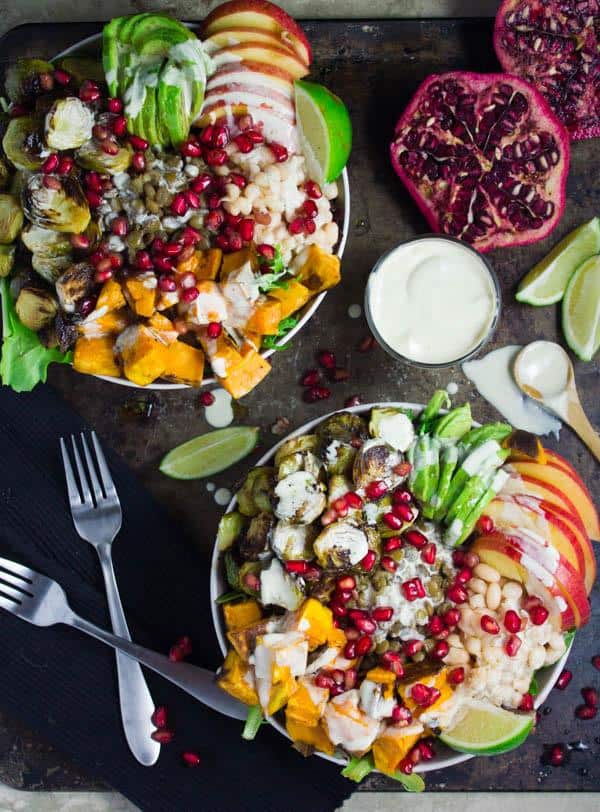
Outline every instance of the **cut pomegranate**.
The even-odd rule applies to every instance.
[[[573,675],[571,671],[566,669],[561,672],[555,684],[555,687],[560,690],[564,690],[568,686],[571,681]]]
[[[543,94],[552,109],[565,124],[573,141],[600,136],[600,97],[598,93],[598,83],[600,76],[600,61],[598,57],[600,45],[600,9],[597,0],[586,0],[582,2],[558,0],[505,0],[497,13],[494,34],[494,48],[504,70],[522,77],[530,82]]]
[[[525,245],[545,238],[559,222],[565,205],[565,188],[570,156],[568,133],[540,93],[523,79],[505,74],[477,74],[466,71],[430,76],[423,82],[397,124],[391,154],[393,166],[433,230],[461,239],[482,252],[504,246]]]

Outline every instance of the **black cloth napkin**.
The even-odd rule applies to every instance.
[[[175,687],[148,671],[148,682],[156,703],[167,705],[176,736],[174,742],[164,748],[157,765],[148,769],[138,765],[126,746],[119,718],[114,651],[68,627],[36,628],[0,609],[0,708],[12,717],[18,718],[92,774],[108,782],[143,810],[161,812],[260,810],[264,812],[327,812],[340,806],[355,786],[339,775],[339,768],[316,757],[305,761],[277,732],[265,725],[251,744],[240,739],[241,724],[209,710]],[[96,552],[75,534],[68,509],[57,438],[89,428],[47,385],[30,394],[16,394],[4,387],[0,388],[0,555],[25,563],[57,580],[65,589],[73,609],[96,623],[110,627]],[[133,639],[159,651],[166,651],[179,635],[190,634],[195,649],[191,661],[215,669],[220,659],[209,610],[209,558],[203,557],[116,456],[107,454],[124,512],[123,528],[114,547],[115,568]],[[203,757],[201,767],[192,770],[183,767],[179,758],[183,749],[195,750]]]

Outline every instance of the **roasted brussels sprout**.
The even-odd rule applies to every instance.
[[[77,303],[90,295],[93,289],[95,270],[91,264],[85,262],[81,262],[72,265],[56,280],[56,290],[61,307],[66,313],[74,313]]]
[[[265,493],[272,491],[272,485],[274,470],[266,465],[252,469],[249,473],[241,489],[237,494],[238,506],[239,511],[245,516],[251,517],[256,515],[262,510],[271,510],[270,503],[268,508],[261,507],[256,503],[254,495],[254,486],[256,482],[256,494],[261,504],[264,505]]]
[[[252,485],[252,499],[257,508],[262,512],[272,512],[272,502],[274,490],[274,473],[273,469],[264,468],[254,479]]]
[[[54,329],[58,342],[58,346],[61,352],[64,353],[74,348],[78,335],[77,326],[66,316],[59,311],[54,323]]]
[[[277,484],[274,492],[278,502],[274,512],[278,518],[300,524],[310,524],[320,516],[326,505],[326,497],[324,493],[324,487],[311,473],[304,471],[298,471],[286,477]]]
[[[245,521],[241,514],[237,511],[223,515],[219,523],[217,535],[217,546],[220,551],[224,551],[230,548],[238,538],[244,526]]]
[[[35,96],[41,93],[47,92],[52,89],[52,77],[54,69],[52,64],[43,60],[30,58],[19,58],[7,68],[5,79],[5,91],[11,102],[20,104],[32,101]]]
[[[42,131],[42,123],[39,118],[31,116],[23,116],[11,120],[7,128],[2,141],[2,146],[7,159],[17,169],[29,171],[34,171],[40,168],[44,160],[43,156],[45,148]]]
[[[262,567],[260,563],[256,562],[246,562],[239,568],[236,587],[250,596],[255,597],[259,595],[261,584],[261,571]]]
[[[317,451],[319,444],[319,438],[315,435],[304,435],[299,437],[289,439],[283,443],[276,453],[275,458],[275,467],[279,466],[283,458],[289,455],[305,451]]]
[[[369,431],[373,437],[381,438],[393,448],[405,452],[413,441],[415,436],[413,424],[409,416],[399,409],[388,407],[384,408],[374,408],[371,412],[371,417],[369,425]]]
[[[354,461],[353,470],[354,483],[357,488],[363,488],[373,481],[383,479],[390,476],[394,467],[399,461],[398,455],[384,442],[378,439],[374,439],[365,442],[358,451]]]
[[[366,423],[359,415],[347,412],[341,412],[331,416],[317,427],[316,433],[323,447],[326,448],[332,441],[336,440],[343,443],[348,443],[355,438],[365,438],[368,436]]]
[[[366,535],[362,530],[344,521],[338,521],[329,525],[322,530],[315,541],[313,547],[319,563],[324,568],[342,568],[356,565],[364,558],[369,549]]]
[[[283,607],[289,611],[293,611],[299,607],[305,597],[298,584],[285,570],[277,558],[273,558],[268,567],[260,573],[260,600],[263,605],[271,605]]]
[[[313,525],[296,525],[283,521],[279,521],[273,530],[271,536],[271,547],[282,560],[309,560],[314,558],[313,543],[317,533]]]
[[[57,66],[72,76],[75,84],[80,85],[85,79],[90,80],[99,84],[104,84],[105,78],[101,62],[93,58],[79,57],[64,57],[58,61]]]
[[[273,514],[269,512],[261,512],[252,518],[246,532],[240,539],[238,543],[239,554],[244,560],[253,561],[259,560],[261,556],[268,548],[269,537],[275,521]]]
[[[28,180],[22,194],[23,207],[28,218],[36,225],[61,232],[80,233],[86,229],[90,221],[90,210],[85,196],[79,183],[74,177],[66,176],[59,179],[52,175],[53,185],[49,187],[44,181],[48,176],[40,174],[34,174]]]
[[[356,449],[350,445],[342,443],[338,441],[333,441],[325,448],[325,462],[328,474],[333,476],[338,475],[345,475],[351,472],[356,454]]]
[[[106,152],[102,149],[100,143],[93,138],[81,146],[75,153],[75,158],[78,164],[86,169],[103,173],[116,174],[124,172],[129,168],[133,154],[133,150],[128,143],[119,147],[117,152],[113,155]]]
[[[43,279],[52,284],[58,279],[73,262],[71,255],[51,257],[41,256],[38,254],[33,254],[31,260],[32,267]]]
[[[30,173],[26,170],[16,170],[12,177],[10,185],[8,189],[9,193],[21,201],[22,192]]]
[[[56,301],[52,294],[48,291],[43,289],[30,286],[23,286],[20,291],[15,303],[15,310],[22,324],[32,330],[38,331],[52,323],[58,311],[58,306]]]
[[[21,231],[21,239],[26,248],[38,257],[52,259],[69,255],[72,251],[72,247],[69,239],[65,234],[31,224],[27,224]]]
[[[321,479],[324,473],[324,468],[323,464],[319,458],[309,450],[298,452],[285,456],[280,462],[277,473],[278,480],[282,480],[287,476],[298,471],[306,471],[312,474],[316,479]]]
[[[5,160],[0,157],[0,189],[5,189],[9,184],[11,176],[11,172]]]
[[[53,150],[68,150],[80,147],[91,138],[94,119],[92,112],[79,98],[72,96],[55,100],[46,115],[44,127],[46,144]]]
[[[14,262],[16,250],[16,245],[8,245],[0,244],[0,278],[8,276],[14,266]]]
[[[18,200],[12,195],[2,193],[0,196],[0,244],[7,245],[13,243],[17,237],[23,225],[23,212]]]

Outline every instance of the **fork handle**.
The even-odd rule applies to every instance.
[[[117,650],[116,657],[120,709],[124,732],[131,752],[140,764],[148,766],[155,764],[160,754],[160,744],[151,739],[151,734],[154,728],[151,719],[155,706],[140,665],[125,654]],[[131,639],[121,602],[112,561],[110,545],[97,547],[104,581],[113,632],[128,641]]]
[[[173,663],[167,657],[110,633],[72,612],[61,621],[79,630],[122,652],[165,678],[207,706],[228,717],[242,721],[246,719],[247,707],[230,696],[219,688],[213,672],[203,668],[186,663]]]

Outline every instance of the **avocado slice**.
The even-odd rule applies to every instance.
[[[194,36],[192,32],[178,21],[164,14],[151,14],[141,15],[136,15],[135,23],[130,33],[130,42],[137,51],[150,39],[155,39],[163,36],[168,39],[172,36],[176,36],[187,38]],[[162,32],[172,31],[171,36]]]
[[[112,20],[104,26],[103,33],[102,61],[106,82],[111,96],[117,96],[119,91],[118,75],[119,69],[119,57],[121,48],[118,37],[121,28],[126,18],[120,17]]]
[[[175,146],[180,145],[188,136],[190,124],[189,105],[190,90],[183,72],[170,60],[166,60],[160,74],[157,93],[158,107],[163,122],[169,134],[169,141]]]
[[[136,46],[136,50],[142,58],[147,58],[151,57],[155,60],[160,60],[169,57],[169,50],[173,46],[190,39],[190,33],[185,29],[159,28],[153,30],[152,35]]]
[[[146,96],[141,113],[141,127],[143,131],[142,137],[146,139],[151,144],[158,144],[162,143],[157,127],[158,118],[157,89],[156,85],[146,86]],[[156,71],[157,77],[160,69],[161,68],[157,67]]]

